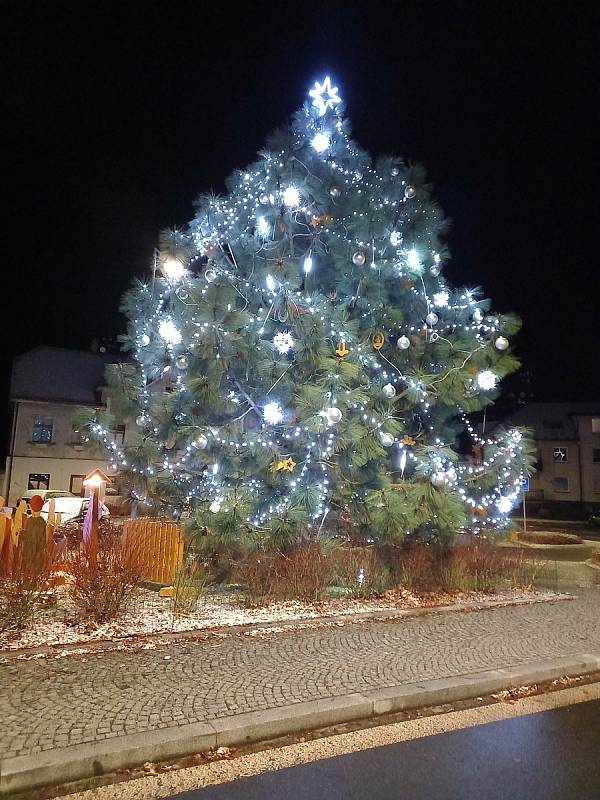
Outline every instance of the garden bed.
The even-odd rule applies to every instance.
[[[417,594],[405,589],[389,590],[372,599],[333,598],[314,603],[295,601],[274,602],[261,607],[247,607],[240,593],[235,590],[209,593],[200,600],[195,611],[186,615],[174,615],[170,598],[160,598],[156,592],[145,589],[138,590],[127,610],[109,622],[98,624],[90,620],[78,621],[73,609],[69,606],[64,585],[55,590],[56,605],[41,610],[31,627],[18,631],[6,631],[0,634],[0,651],[4,651],[118,640],[134,637],[151,637],[155,635],[221,629],[243,626],[283,624],[308,622],[329,617],[333,624],[342,617],[354,616],[358,619],[368,613],[381,614],[406,610],[428,610],[451,606],[459,610],[480,607],[555,599],[560,598],[555,593],[507,589],[491,593],[473,591],[463,592],[432,592]]]

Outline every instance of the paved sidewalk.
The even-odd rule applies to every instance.
[[[6,759],[165,728],[172,728],[245,713],[375,689],[514,666],[587,652],[600,654],[600,590],[582,590],[577,599],[501,608],[471,613],[455,613],[394,621],[373,621],[280,633],[273,631],[252,635],[242,634],[200,642],[171,644],[152,650],[95,653],[0,664],[0,755]]]

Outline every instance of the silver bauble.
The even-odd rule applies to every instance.
[[[399,349],[404,350],[408,349],[410,346],[410,340],[407,336],[403,335],[399,337],[396,344]]]
[[[393,436],[387,432],[380,434],[380,440],[383,446],[387,448],[392,446],[395,440]]]
[[[405,187],[404,194],[407,199],[412,199],[416,196],[416,191],[415,187],[409,184]]]
[[[269,205],[270,201],[269,194],[262,192],[259,197],[259,202],[263,205]]]
[[[189,360],[187,355],[179,355],[176,359],[176,365],[179,370],[186,370],[189,364]]]
[[[140,346],[144,347],[148,345],[150,342],[150,338],[148,334],[144,333],[140,338]]]
[[[208,444],[208,440],[206,436],[201,435],[192,442],[192,446],[196,449],[203,450],[207,448]]]
[[[327,409],[326,414],[327,418],[330,423],[335,424],[339,422],[342,417],[342,413],[340,409],[336,407],[331,407]]]
[[[499,336],[495,341],[495,346],[498,350],[502,351],[506,350],[509,346],[509,342],[507,338],[503,336]]]
[[[397,177],[400,173],[400,169],[396,166],[393,166],[390,171],[390,175],[393,177]]]
[[[148,417],[144,414],[140,414],[140,415],[136,417],[136,425],[140,427],[144,427],[147,423],[148,421]]]
[[[396,388],[390,383],[388,383],[383,386],[382,391],[384,396],[389,399],[395,397],[396,393]]]
[[[331,197],[335,199],[339,197],[341,195],[341,191],[339,187],[335,186],[334,186],[330,188],[329,193]]]
[[[210,283],[214,282],[217,276],[216,271],[212,269],[208,269],[205,273],[205,280],[209,283]]]
[[[439,276],[441,271],[440,267],[436,265],[432,265],[430,268],[430,274],[435,277]]]
[[[436,325],[439,320],[439,319],[438,315],[433,312],[431,312],[426,316],[425,320],[428,326],[432,327]]]
[[[364,266],[366,258],[364,252],[358,251],[353,254],[352,259],[354,265],[359,266]]]
[[[435,472],[431,477],[431,482],[433,486],[439,488],[445,485],[447,479],[445,472]]]
[[[451,482],[452,482],[456,481],[457,477],[457,473],[454,467],[449,467],[446,471],[446,479]]]

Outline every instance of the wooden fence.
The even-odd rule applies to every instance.
[[[183,565],[184,545],[184,538],[180,527],[175,523],[152,519],[143,518],[128,520],[124,524],[124,537],[127,545],[132,547],[136,554],[141,559],[143,577],[147,580],[168,584],[172,583],[174,572]]]

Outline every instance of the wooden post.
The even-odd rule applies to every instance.
[[[98,547],[98,514],[99,512],[98,491],[92,490],[90,498],[90,502],[92,505],[92,518],[89,545],[89,556],[91,561],[95,562],[97,561]]]

